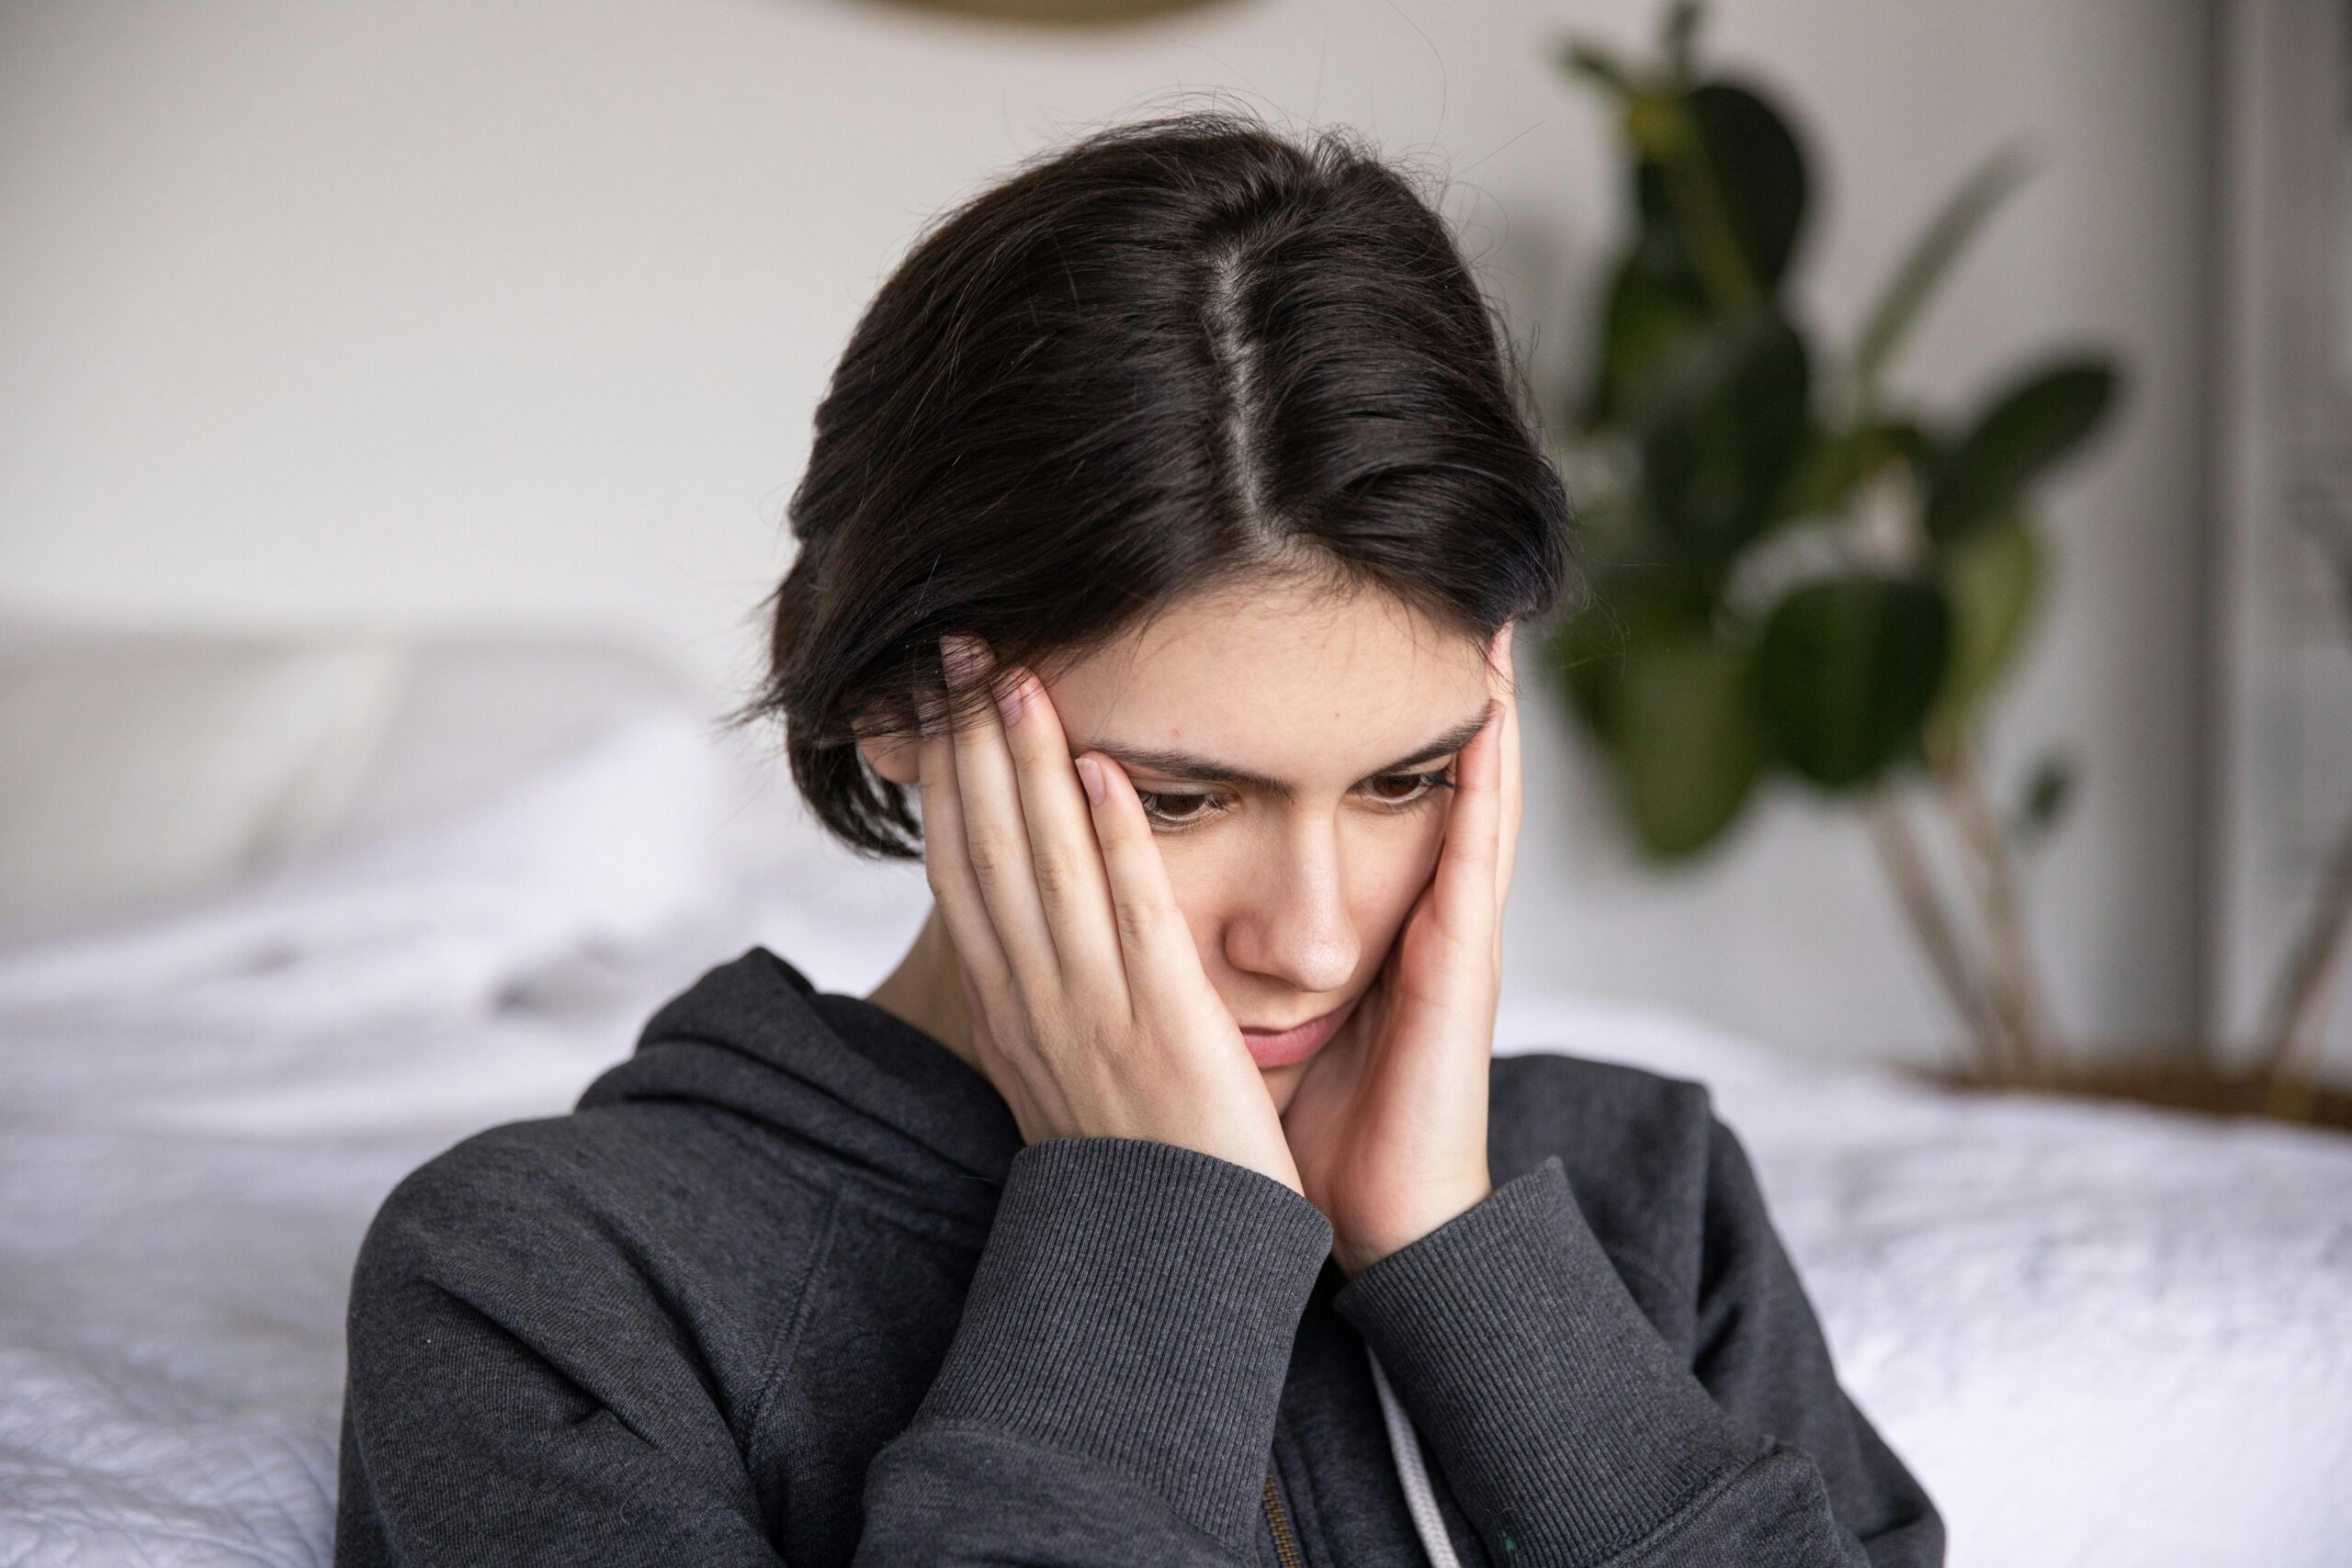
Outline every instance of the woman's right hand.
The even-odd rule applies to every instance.
[[[1041,682],[1027,670],[999,671],[978,637],[942,639],[943,671],[951,688],[970,697],[987,681],[999,697],[970,721],[927,723],[921,749],[920,781],[927,878],[960,960],[975,1053],[1030,1144],[1059,1136],[1125,1136],[1182,1145],[1253,1168],[1298,1190],[1301,1186],[1276,1110],[1235,1022],[1205,976],[1139,801],[1122,767],[1096,751],[1077,760]]]

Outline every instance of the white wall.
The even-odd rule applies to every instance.
[[[0,0],[0,607],[124,622],[528,624],[632,627],[718,684],[749,679],[758,636],[748,612],[785,561],[779,511],[804,454],[808,418],[854,315],[925,217],[1064,133],[1212,86],[1295,118],[1359,123],[1392,152],[1441,157],[1462,181],[1450,208],[1553,373],[1584,326],[1574,302],[1615,206],[1607,123],[1547,62],[1549,41],[1571,24],[1633,42],[1650,8],[1585,1],[1238,0],[1141,30],[1069,36],[948,22],[858,0],[369,0],[325,6],[302,0]],[[1825,324],[1849,323],[1901,242],[1984,151],[2022,135],[2046,167],[1991,235],[1922,339],[1905,380],[1959,397],[2055,335],[2093,334],[2120,346],[2137,372],[2130,415],[2103,459],[2058,491],[2059,603],[1996,736],[2005,779],[2051,739],[2075,747],[2086,774],[2077,818],[2032,884],[2061,1017],[2103,1035],[2179,1034],[2196,1013],[2195,687],[2206,13],[2195,3],[2004,0],[1899,7],[1863,0],[1735,0],[1717,8],[1719,51],[1784,87],[1804,113],[1828,189],[1810,295]],[[1531,805],[1510,954],[1531,978],[1673,1003],[1807,1052],[1931,1058],[1950,1031],[1854,825],[1799,796],[1778,799],[1706,868],[1665,881],[1625,863],[1577,745],[1541,713],[1530,739]]]

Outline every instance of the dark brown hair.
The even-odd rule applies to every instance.
[[[1408,179],[1340,129],[1294,141],[1241,114],[1163,117],[1100,131],[1040,159],[933,222],[863,313],[816,412],[813,451],[786,512],[798,550],[773,594],[768,668],[757,694],[727,721],[782,720],[791,776],[826,829],[861,853],[910,860],[922,852],[909,790],[874,773],[855,749],[858,735],[909,736],[940,694],[937,638],[952,632],[983,637],[1001,660],[1046,672],[1100,647],[1189,592],[1269,571],[1387,592],[1448,629],[1484,640],[1508,621],[1554,610],[1569,588],[1568,507],[1560,479],[1540,448],[1501,326],[1438,214]]]

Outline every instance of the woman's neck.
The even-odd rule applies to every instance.
[[[939,1041],[978,1072],[982,1070],[971,1042],[972,1031],[956,950],[935,902],[913,942],[895,969],[865,999]]]

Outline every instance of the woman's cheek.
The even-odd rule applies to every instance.
[[[1157,840],[1170,890],[1199,950],[1206,973],[1219,973],[1213,960],[1226,909],[1224,901],[1226,874],[1216,846],[1204,843],[1212,834],[1161,834]]]
[[[1443,841],[1443,815],[1434,811],[1419,816],[1408,830],[1363,835],[1352,852],[1358,861],[1356,924],[1372,952],[1384,952],[1400,932],[1412,908],[1434,875]]]

